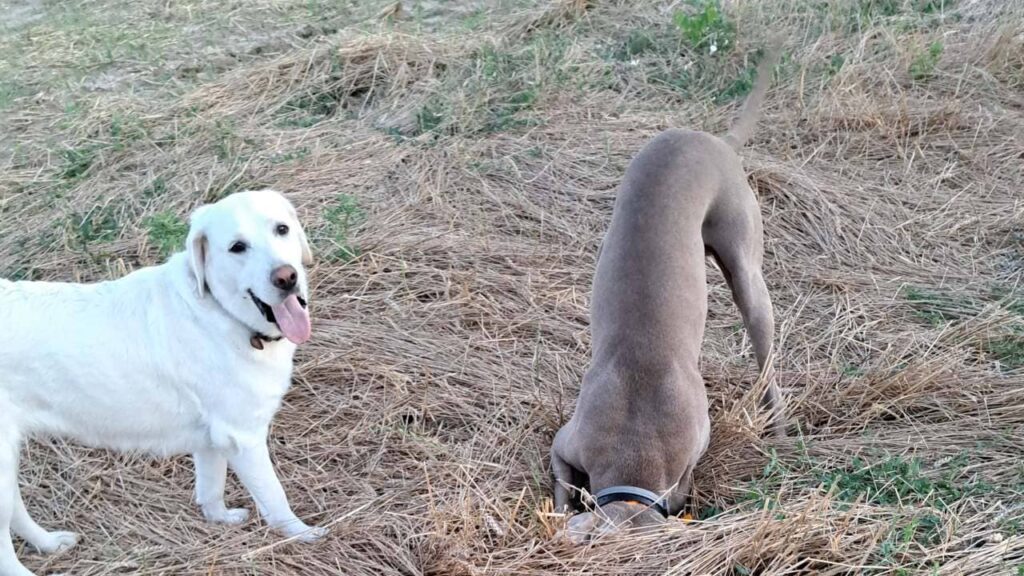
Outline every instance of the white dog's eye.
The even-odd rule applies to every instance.
[[[230,246],[229,251],[236,254],[244,253],[248,247],[246,243],[241,241],[236,241]]]
[[[276,233],[280,236],[284,236],[288,234],[289,230],[288,226],[284,224],[278,224],[275,229]]]

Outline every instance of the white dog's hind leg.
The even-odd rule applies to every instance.
[[[19,436],[13,426],[6,426],[0,423],[0,576],[34,576],[28,569],[23,566],[17,558],[11,537],[11,525],[15,510],[15,497],[17,490],[18,453],[20,442]]]
[[[295,537],[304,542],[316,541],[327,534],[328,529],[310,527],[298,518],[290,508],[284,491],[273,468],[268,449],[265,444],[242,448],[234,455],[229,458],[230,465],[246,488],[252,495],[260,512],[271,526],[289,537]]]
[[[204,516],[210,522],[229,524],[240,524],[248,518],[249,511],[243,508],[227,509],[224,500],[224,495],[227,467],[227,461],[224,456],[213,450],[200,450],[193,454],[195,473],[196,502],[200,505]]]

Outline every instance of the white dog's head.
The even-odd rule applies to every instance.
[[[308,287],[304,266],[313,263],[307,238],[298,220],[295,209],[283,195],[271,190],[237,192],[213,204],[201,206],[192,213],[186,247],[200,297],[210,294],[230,315],[256,332],[270,336],[282,335],[298,345],[309,339],[311,328],[307,307]]]

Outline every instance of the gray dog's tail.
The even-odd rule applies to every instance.
[[[755,85],[745,102],[739,116],[723,139],[731,145],[733,149],[738,151],[752,135],[757,122],[766,91],[771,81],[773,69],[780,59],[782,42],[782,35],[777,35],[772,39],[770,47],[757,67]]]

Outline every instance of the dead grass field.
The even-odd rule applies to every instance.
[[[51,440],[26,445],[21,482],[30,510],[43,526],[81,531],[85,541],[60,558],[20,554],[32,570],[78,574],[304,574],[403,575],[566,574],[1024,574],[1024,90],[1024,4],[1018,0],[749,0],[727,3],[721,15],[701,10],[708,3],[595,0],[406,3],[398,14],[384,2],[0,0],[0,156],[0,278],[92,281],[157,263],[181,245],[189,210],[238,189],[271,186],[290,194],[314,241],[318,262],[312,270],[314,339],[300,350],[294,385],[272,431],[271,450],[297,514],[333,530],[327,541],[313,546],[282,544],[257,520],[237,529],[206,525],[191,502],[191,462],[112,454]],[[779,323],[777,371],[789,395],[790,439],[766,440],[753,403],[754,360],[721,276],[712,271],[703,370],[713,406],[713,442],[700,468],[690,521],[654,537],[608,540],[579,550],[554,540],[547,453],[553,434],[571,412],[589,355],[588,302],[595,255],[624,168],[633,154],[660,129],[676,126],[723,132],[746,91],[760,51],[772,31],[784,33],[786,50],[759,129],[743,155],[766,222],[766,274]],[[229,484],[229,505],[251,505],[237,483]]]

